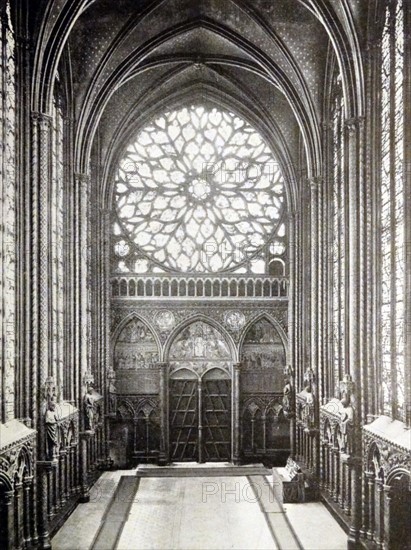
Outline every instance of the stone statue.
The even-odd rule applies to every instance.
[[[290,379],[286,378],[286,383],[283,389],[283,397],[282,402],[283,410],[285,418],[289,418],[292,416],[293,410],[292,412],[293,402],[293,388]]]
[[[94,427],[94,401],[93,390],[91,386],[89,386],[83,400],[84,409],[84,413],[85,431],[93,431]]]
[[[56,403],[53,401],[49,401],[45,414],[46,440],[46,450],[47,460],[53,460],[57,457],[58,437],[58,416],[56,410]]]

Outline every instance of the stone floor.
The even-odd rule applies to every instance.
[[[342,550],[346,548],[346,535],[321,503],[285,504],[283,509],[275,500],[265,477],[254,475],[224,476],[224,471],[204,477],[202,471],[192,477],[142,477],[136,481],[133,469],[114,472],[105,472],[91,491],[91,502],[79,505],[51,542],[54,550],[141,550],[145,549],[160,550],[269,549]],[[133,496],[122,490],[132,486]],[[130,484],[124,477],[120,483],[121,476],[129,476]]]

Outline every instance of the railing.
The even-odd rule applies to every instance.
[[[135,299],[158,298],[185,299],[229,298],[246,299],[287,298],[289,282],[286,277],[228,277],[218,277],[202,276],[186,278],[171,276],[148,276],[122,275],[111,278],[111,297],[116,298],[130,298]]]

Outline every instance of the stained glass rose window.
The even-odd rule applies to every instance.
[[[117,219],[116,225],[140,253],[170,270],[182,272],[216,272],[232,269],[259,252],[279,228],[285,205],[283,179],[280,168],[265,140],[254,127],[234,113],[214,108],[193,106],[167,112],[156,118],[138,132],[135,142],[129,145],[120,162],[115,181],[115,207]]]

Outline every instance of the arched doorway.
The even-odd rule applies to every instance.
[[[171,461],[229,461],[231,457],[232,424],[231,419],[232,400],[231,379],[231,355],[228,345],[219,331],[203,321],[198,321],[191,324],[178,334],[170,348],[169,377],[169,413],[170,457]]]

